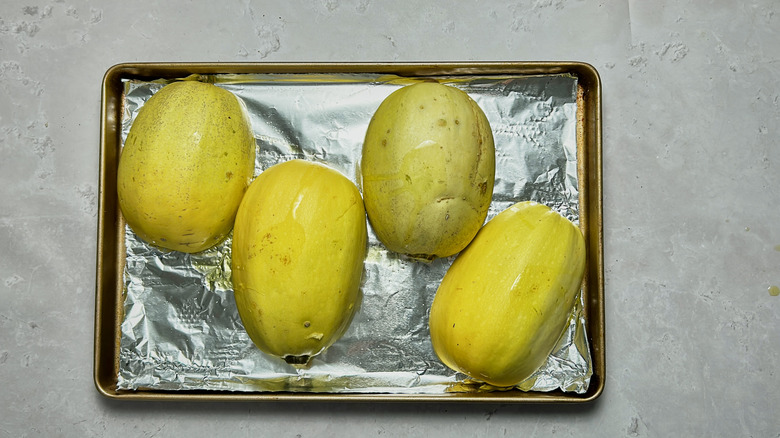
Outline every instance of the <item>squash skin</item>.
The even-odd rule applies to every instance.
[[[369,124],[363,145],[361,165],[362,185],[368,218],[379,240],[391,251],[423,259],[451,256],[464,248],[472,239],[484,222],[492,196],[495,176],[495,150],[491,128],[485,114],[473,99],[462,90],[435,82],[420,82],[400,88],[389,95],[378,107]]]
[[[166,85],[152,96],[139,111],[131,127],[120,156],[117,172],[117,191],[120,208],[128,225],[144,241],[158,247],[189,253],[195,253],[210,248],[225,239],[232,229],[236,211],[254,173],[256,146],[248,115],[242,103],[231,93],[214,85],[195,81],[181,81]]]
[[[529,377],[545,362],[563,331],[581,287],[586,261],[585,243],[581,231],[571,222],[546,206],[528,201],[518,203],[497,215],[483,227],[467,249],[460,253],[445,275],[437,291],[430,311],[429,326],[434,350],[443,363],[475,380],[499,387],[516,386]]]
[[[271,167],[260,174],[247,191],[237,214],[232,243],[232,276],[237,307],[246,331],[256,346],[265,353],[279,357],[296,366],[306,366],[312,358],[326,349],[344,334],[359,306],[361,298],[360,287],[367,248],[367,224],[362,199],[356,186],[344,176],[325,165],[301,160],[291,160]]]

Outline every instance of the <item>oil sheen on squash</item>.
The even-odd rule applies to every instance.
[[[296,366],[306,366],[313,357],[326,349],[341,337],[348,327],[360,303],[360,286],[367,247],[367,224],[363,202],[357,187],[338,171],[321,164],[297,159],[274,165],[263,172],[252,182],[239,208],[234,230],[232,246],[232,277],[237,307],[245,329],[256,346],[265,353],[279,357]]]
[[[500,387],[515,386],[531,376],[547,359],[563,331],[581,287],[586,260],[584,237],[578,227],[545,205],[528,201],[519,203],[498,214],[482,228],[467,249],[460,253],[444,277],[437,291],[431,308],[429,324],[434,350],[444,364],[476,380]]]
[[[248,115],[241,101],[230,92],[214,85],[195,81],[179,81],[165,86],[152,96],[140,109],[130,129],[120,157],[117,172],[118,201],[123,215],[131,229],[143,240],[158,247],[190,253],[202,251],[222,241],[230,233],[238,207],[254,173],[255,157],[255,142]]]

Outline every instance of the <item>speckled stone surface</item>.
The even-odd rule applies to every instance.
[[[0,376],[0,436],[261,436],[296,437],[331,436],[709,436],[780,437],[780,297],[770,293],[780,280],[780,3],[773,0],[728,1],[553,0],[424,2],[361,0],[263,2],[231,1],[196,7],[195,2],[10,1],[0,2]],[[603,83],[604,244],[606,285],[607,377],[605,393],[594,403],[579,406],[238,403],[122,403],[102,398],[92,383],[92,362],[96,252],[100,90],[102,75],[115,63],[154,61],[497,61],[585,61],[599,69]]]

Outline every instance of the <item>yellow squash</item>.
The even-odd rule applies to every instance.
[[[214,85],[193,81],[181,81],[167,85],[154,94],[141,108],[130,129],[119,160],[117,180],[118,200],[122,213],[131,229],[142,239],[154,245],[168,249],[191,253],[204,250],[222,241],[231,231],[237,209],[254,172],[255,154],[255,143],[248,116],[242,103],[230,92]]]
[[[500,213],[484,226],[466,250],[460,253],[442,280],[431,307],[429,325],[434,350],[445,365],[476,380],[502,387],[517,385],[534,373],[545,362],[563,331],[581,286],[586,260],[584,237],[578,227],[546,206],[532,202],[521,202]]]
[[[495,152],[492,133],[486,116],[474,100],[462,90],[434,82],[422,82],[400,88],[389,95],[378,107],[368,126],[363,147],[361,164],[362,186],[368,218],[380,241],[391,251],[427,259],[450,256],[462,250],[472,239],[484,222],[492,196],[495,171]]]
[[[235,224],[232,247],[232,275],[237,307],[245,329],[256,346],[266,353],[283,358],[290,364],[303,366],[341,337],[348,327],[360,301],[360,286],[367,247],[367,228],[364,205],[357,187],[343,175],[325,165],[301,160],[292,160],[269,167],[249,187],[239,209]]]

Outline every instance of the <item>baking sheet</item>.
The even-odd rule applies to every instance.
[[[600,85],[597,73],[586,63],[542,63],[338,64],[123,64],[111,68],[104,77],[101,131],[101,182],[98,242],[98,264],[95,329],[95,383],[99,392],[108,397],[151,400],[407,400],[534,402],[573,402],[593,400],[601,394],[604,382],[603,280],[601,246]],[[259,391],[252,379],[229,377],[228,382],[250,382],[251,391],[224,390],[221,372],[208,371],[207,378],[215,391],[170,391],[159,387],[138,385],[138,390],[119,389],[120,326],[125,316],[124,276],[120,273],[126,267],[125,228],[115,200],[115,170],[122,138],[121,119],[128,114],[123,111],[125,88],[128,82],[145,82],[158,78],[179,78],[195,73],[210,75],[215,72],[252,73],[252,80],[269,76],[258,72],[269,72],[277,80],[277,74],[320,72],[320,76],[334,73],[353,78],[367,74],[381,77],[400,74],[400,78],[447,76],[454,82],[471,82],[536,78],[543,82],[553,76],[568,76],[576,79],[576,173],[579,177],[580,223],[588,243],[588,269],[584,283],[581,312],[577,318],[583,318],[588,332],[576,330],[571,333],[586,340],[592,347],[591,382],[586,393],[553,391],[548,393],[518,391],[485,392],[469,382],[449,385],[446,393],[418,389],[420,385],[427,385],[431,376],[424,372],[412,378],[407,394],[335,394],[329,391],[348,380],[353,385],[361,380],[347,375],[334,379],[327,366],[320,367],[326,373],[281,377],[277,374],[266,380],[270,391]],[[199,266],[212,265],[202,272],[201,281],[220,283],[221,275],[212,260]],[[199,379],[186,376],[185,366],[167,366],[166,376],[193,382]],[[291,145],[292,157],[318,157],[316,153],[309,155],[295,142],[286,142]],[[191,369],[201,368],[201,375],[209,366],[194,360]],[[540,200],[549,201],[549,192],[536,190]],[[361,386],[380,388],[372,381]],[[403,362],[406,356],[398,353],[396,361]],[[360,377],[365,376],[365,369],[356,369]],[[391,389],[398,391],[394,377]]]

